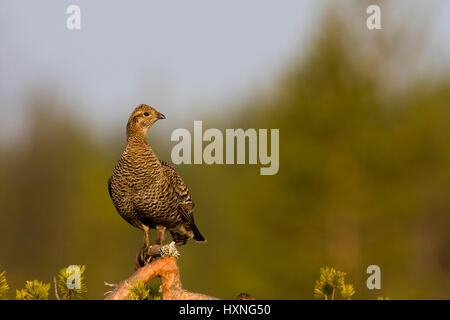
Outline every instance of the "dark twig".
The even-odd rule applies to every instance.
[[[55,295],[57,300],[61,300],[58,293],[57,284],[56,276],[54,276],[53,279],[55,290]]]

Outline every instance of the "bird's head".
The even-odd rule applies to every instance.
[[[165,119],[165,116],[149,105],[142,104],[135,108],[135,109],[129,118],[127,125],[127,137],[143,137],[145,138],[147,131],[157,120],[161,119]]]

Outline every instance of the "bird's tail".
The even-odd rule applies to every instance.
[[[202,235],[196,226],[195,223],[192,223],[191,226],[192,231],[194,235],[193,239],[197,241],[198,242],[207,242],[207,241]]]

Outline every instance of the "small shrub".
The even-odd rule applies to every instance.
[[[74,298],[76,299],[80,299],[84,296],[82,295],[87,292],[87,288],[84,275],[86,268],[84,265],[79,265],[80,275],[80,279],[79,288],[70,289],[68,285],[68,281],[71,282],[70,276],[72,276],[74,272],[68,273],[69,267],[63,268],[58,273],[57,285],[59,293],[62,296],[59,298],[66,300]]]
[[[16,290],[16,299],[19,300],[48,300],[50,285],[49,283],[43,283],[37,280],[33,280],[35,281],[26,281],[25,287],[24,288],[20,290]]]
[[[5,300],[7,299],[7,295],[9,290],[9,286],[7,282],[6,276],[6,272],[4,271],[0,273],[0,300]]]
[[[320,278],[316,282],[314,289],[314,297],[329,300],[334,300],[335,298],[336,291],[339,290],[342,298],[346,299],[350,299],[355,293],[355,291],[352,284],[345,284],[345,279],[346,273],[332,268],[327,267],[320,269]]]

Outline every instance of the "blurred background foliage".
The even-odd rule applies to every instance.
[[[181,249],[180,267],[184,286],[190,290],[224,298],[234,298],[243,290],[260,299],[311,299],[320,267],[330,265],[347,272],[347,279],[355,285],[356,299],[386,296],[393,298],[448,298],[450,294],[450,105],[450,78],[448,73],[436,78],[425,74],[406,86],[397,86],[403,70],[411,69],[420,54],[410,49],[421,35],[394,37],[395,33],[355,31],[350,20],[329,9],[307,55],[287,62],[284,75],[270,93],[250,92],[245,102],[226,117],[209,114],[204,119],[204,127],[229,128],[280,128],[280,170],[276,176],[259,176],[259,166],[237,165],[182,165],[177,167],[191,190],[196,206],[197,224],[209,241],[205,244],[190,243]],[[60,110],[61,105],[77,107],[77,102],[59,95],[57,90],[44,85],[37,90],[29,90],[26,133],[13,145],[0,149],[0,270],[7,270],[10,288],[20,288],[26,279],[40,279],[48,283],[63,265],[86,264],[87,298],[100,299],[108,289],[102,282],[118,282],[133,273],[135,255],[141,246],[142,233],[129,225],[117,214],[108,195],[106,182],[125,145],[125,125],[110,128],[107,141],[96,136],[85,121]],[[149,132],[149,141],[161,159],[170,160],[170,135],[157,132],[167,124],[162,122]],[[382,273],[382,290],[376,292],[366,289],[366,267],[372,264],[380,265]],[[194,118],[187,117],[179,126],[191,129]],[[407,59],[395,57],[396,52],[406,52]]]

